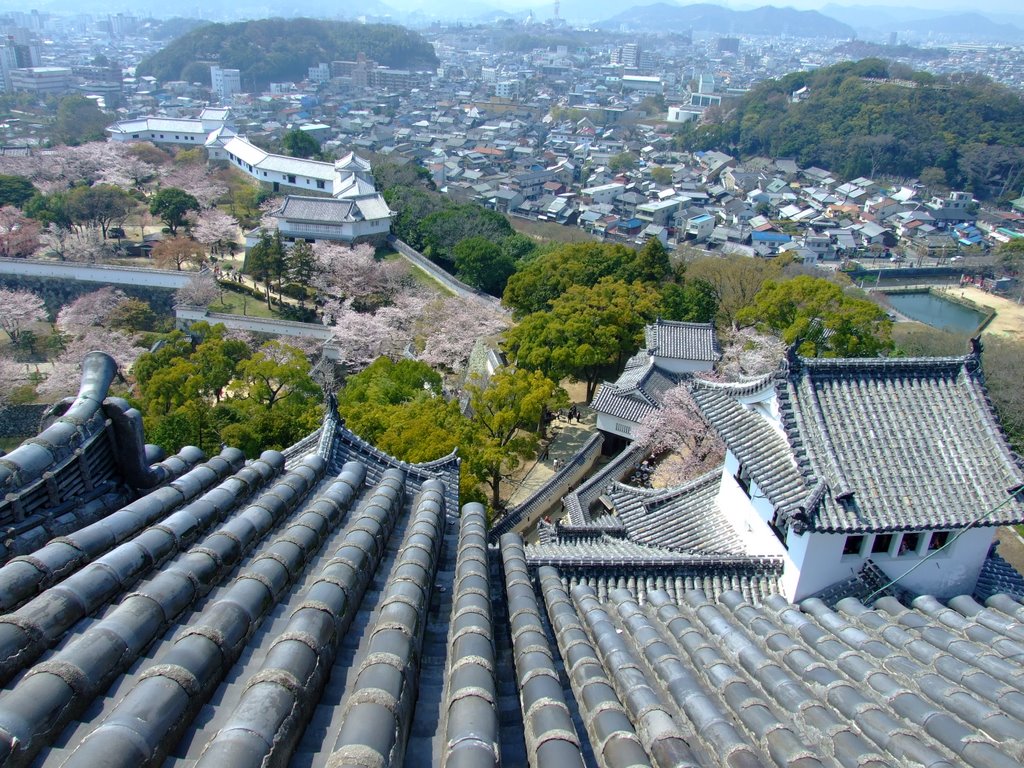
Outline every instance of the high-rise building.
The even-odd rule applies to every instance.
[[[240,75],[240,70],[236,69],[224,68],[214,65],[210,67],[211,73],[211,90],[218,98],[222,102],[228,101],[232,95],[241,92]]]

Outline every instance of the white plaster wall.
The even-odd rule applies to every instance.
[[[611,416],[598,412],[596,425],[599,430],[622,436],[628,439],[633,439],[633,431],[637,425],[636,423]]]
[[[654,355],[653,358],[657,366],[675,373],[692,373],[702,371],[708,371],[712,370],[714,363],[711,361],[701,361],[670,358]]]
[[[989,527],[980,527],[966,531],[952,545],[930,559],[911,573],[907,573],[913,566],[921,561],[924,557],[894,557],[876,554],[871,557],[881,569],[891,578],[901,577],[900,584],[913,592],[933,595],[940,598],[946,598],[973,592],[980,569],[987,555],[996,529]]]
[[[870,553],[870,535],[860,556],[843,556],[846,535],[840,534],[809,533],[799,536],[791,532],[788,539],[790,556],[795,570],[785,569],[783,577],[783,592],[791,601],[799,601],[858,573],[869,556],[890,579],[900,579],[900,585],[912,592],[946,598],[973,592],[981,566],[986,557],[994,535],[993,528],[976,528],[966,532],[949,547],[928,559],[927,552],[899,557],[886,553]],[[896,550],[899,534],[895,534],[892,551]],[[923,537],[931,532],[922,532]]]
[[[24,259],[0,259],[0,274],[42,277],[56,277],[78,281],[177,289],[186,286],[194,273],[168,271],[156,269],[76,264],[46,261],[36,261]]]
[[[788,557],[785,549],[768,524],[774,513],[773,507],[763,495],[755,483],[751,483],[751,497],[746,495],[735,479],[738,463],[732,453],[727,453],[717,499],[718,507],[743,543],[748,553],[757,556]]]

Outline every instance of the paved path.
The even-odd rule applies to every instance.
[[[964,298],[973,302],[978,305],[992,309],[997,313],[992,322],[986,327],[984,332],[1019,339],[1024,339],[1024,306],[1011,299],[989,293],[977,287],[968,285],[961,287],[950,287],[943,290],[951,296]]]
[[[548,428],[549,441],[547,458],[543,461],[538,459],[527,461],[506,487],[512,492],[506,499],[506,506],[510,508],[521,503],[545,484],[554,474],[554,461],[566,462],[578,453],[596,429],[596,415],[586,406],[577,406],[581,412],[581,421],[570,423],[562,418],[556,418]],[[542,456],[544,451],[544,442],[540,449]]]

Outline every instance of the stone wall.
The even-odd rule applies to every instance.
[[[10,290],[31,290],[43,298],[48,312],[53,319],[61,307],[65,306],[81,296],[98,290],[105,285],[95,282],[83,282],[60,277],[46,277],[0,274],[0,287]],[[173,316],[174,290],[155,287],[123,285],[112,281],[109,285],[119,289],[127,296],[148,302],[156,314],[162,316]]]
[[[48,405],[44,404],[9,405],[0,412],[0,437],[7,438],[27,437],[36,435],[39,431],[39,427],[42,416]]]

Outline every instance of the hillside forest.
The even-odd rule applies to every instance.
[[[922,182],[970,190],[979,200],[1016,196],[1024,179],[1024,102],[1020,94],[981,75],[960,74],[940,77],[872,58],[796,73],[757,84],[732,107],[724,107],[707,122],[685,126],[677,136],[679,146],[700,150],[714,149],[739,155],[794,158],[801,167],[820,166],[843,178],[872,177],[919,178]],[[795,99],[792,95],[804,88],[808,90]]]
[[[210,64],[241,70],[241,79],[246,89],[263,90],[271,81],[292,81],[305,79],[308,68],[322,62],[354,60],[359,52],[385,66],[413,69],[434,69],[439,64],[432,46],[417,33],[395,25],[373,24],[307,19],[278,19],[253,20],[229,24],[210,24],[195,29],[170,43],[167,47],[140,62],[137,68],[138,75],[152,75],[161,81],[180,80],[210,84]]]

